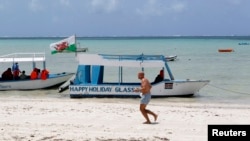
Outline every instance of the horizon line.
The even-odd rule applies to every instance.
[[[148,38],[146,37],[153,38],[158,38],[163,37],[161,38],[168,37],[250,37],[250,35],[132,35],[134,36],[128,35],[129,36],[125,35],[120,36],[112,35],[109,35],[105,36],[76,36],[76,38],[131,38],[129,37],[134,38]],[[73,36],[71,35],[67,36],[0,36],[0,38],[66,38],[70,36]]]

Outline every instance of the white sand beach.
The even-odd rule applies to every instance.
[[[0,141],[9,140],[27,141],[29,140],[72,141],[117,140],[136,140],[140,141],[143,140],[148,141],[152,140],[173,141],[202,141],[207,140],[207,124],[250,124],[250,105],[238,105],[216,104],[193,104],[169,102],[167,103],[157,103],[153,98],[148,106],[149,109],[159,114],[158,120],[149,125],[143,124],[144,119],[139,110],[138,103],[127,100],[120,100],[116,103],[116,99],[109,100],[95,99],[81,99],[29,98],[0,98]],[[153,121],[153,116],[149,118]]]

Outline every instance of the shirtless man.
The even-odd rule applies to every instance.
[[[145,117],[146,121],[145,120],[144,124],[151,124],[151,122],[148,116],[148,114],[152,114],[150,115],[154,116],[154,120],[156,121],[158,116],[153,112],[147,109],[146,108],[146,107],[149,102],[151,98],[151,95],[150,90],[152,86],[151,85],[147,78],[144,77],[144,72],[139,72],[138,75],[138,79],[142,80],[141,81],[141,88],[138,88],[133,91],[135,92],[139,92],[141,93],[140,106],[140,110],[143,116]]]

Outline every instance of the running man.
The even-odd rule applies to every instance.
[[[141,81],[141,88],[138,88],[133,91],[136,92],[140,92],[141,97],[140,102],[140,110],[142,114],[146,120],[146,121],[142,123],[147,124],[151,124],[151,122],[148,116],[148,114],[152,115],[153,116],[155,121],[157,120],[158,115],[157,115],[153,112],[147,109],[146,108],[147,104],[150,102],[151,96],[150,90],[152,86],[151,85],[147,78],[144,77],[144,72],[139,72],[138,75],[138,79],[142,80]]]

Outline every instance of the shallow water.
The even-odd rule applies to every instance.
[[[183,102],[192,103],[196,102],[200,103],[210,103],[249,104],[250,96],[249,88],[250,82],[250,76],[249,72],[250,66],[250,45],[238,45],[238,43],[246,42],[250,42],[250,38],[234,38],[230,37],[226,38],[207,38],[203,37],[191,38],[183,38],[178,38],[76,38],[81,47],[86,47],[89,49],[88,53],[115,54],[150,54],[173,55],[177,55],[178,60],[168,63],[176,80],[177,79],[202,79],[210,80],[211,82],[197,93],[194,97],[186,98],[177,98],[173,97],[169,98],[158,98],[154,101],[165,102]],[[49,44],[60,40],[56,38],[41,38],[11,39],[1,38],[0,43],[1,55],[17,52],[45,52],[47,60],[46,65],[51,73],[64,72],[76,72],[77,64],[74,53],[58,54],[50,55]],[[43,98],[60,99],[69,98],[68,92],[67,90],[59,94],[56,87],[55,89],[46,90],[24,91],[0,91],[0,98]],[[29,73],[32,68],[32,64],[24,63],[19,63],[20,69]],[[153,81],[159,70],[155,71],[146,71],[146,77]],[[219,53],[218,48],[233,48],[236,52],[228,53]],[[127,79],[133,79],[133,81],[138,81],[136,74],[131,74],[127,73]],[[0,63],[1,67],[0,71],[1,73],[8,67],[12,65]],[[115,101],[126,101],[137,102],[139,99],[132,99],[128,100],[124,99],[115,99]],[[104,79],[117,80],[111,76]],[[37,64],[39,68],[43,64]],[[94,98],[90,100],[98,100]],[[111,74],[116,72],[110,72]]]

